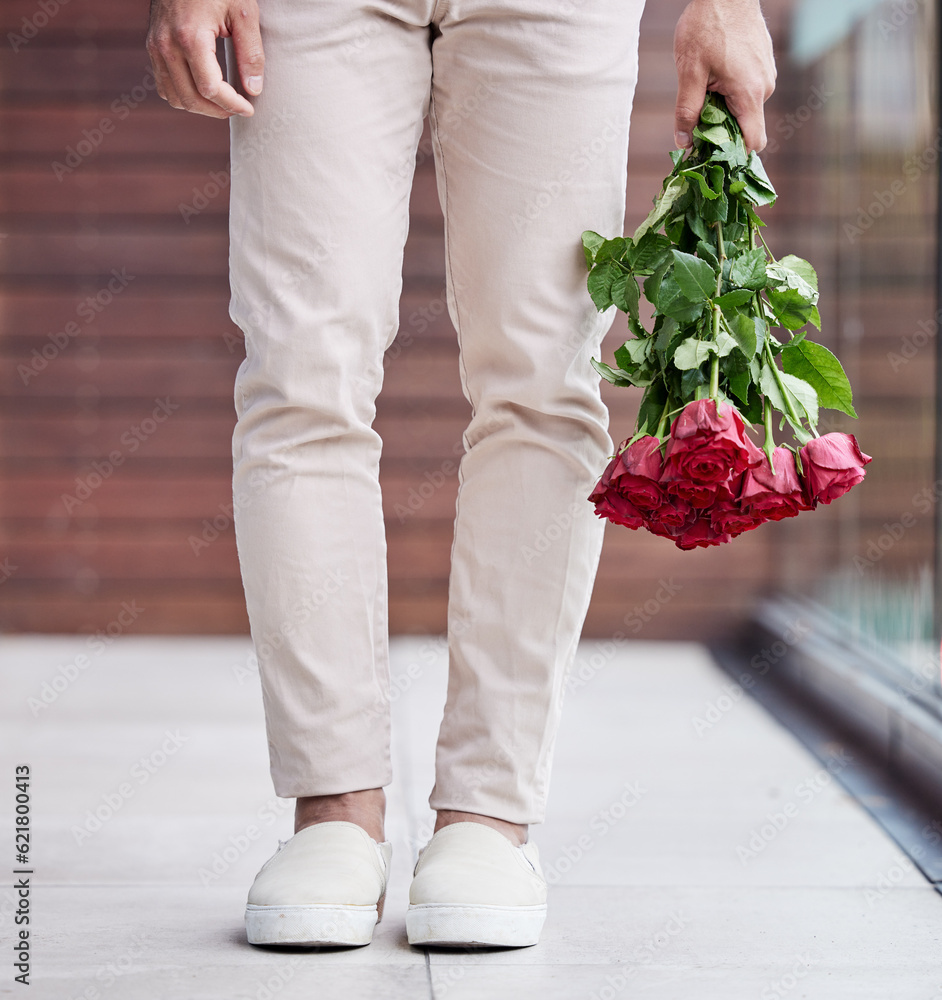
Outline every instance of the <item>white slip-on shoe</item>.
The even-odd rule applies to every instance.
[[[365,945],[370,943],[374,927],[381,917],[392,851],[391,842],[376,843],[359,825],[345,821],[328,821],[304,828],[287,841],[279,842],[279,849],[260,870],[249,893],[245,916],[248,943],[260,945]]]
[[[475,822],[460,822],[441,828],[419,853],[410,892],[410,903],[406,918],[408,940],[411,945],[522,947],[537,944],[546,916],[547,885],[541,870],[536,845],[531,843],[515,846],[497,829]]]

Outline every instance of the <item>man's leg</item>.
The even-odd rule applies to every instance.
[[[565,677],[575,653],[598,562],[603,528],[586,499],[612,448],[596,374],[589,363],[613,317],[599,315],[587,294],[580,232],[589,228],[611,237],[623,230],[628,127],[637,70],[638,29],[644,0],[607,0],[544,5],[536,0],[509,0],[497,6],[483,0],[457,0],[448,9],[433,47],[432,117],[440,193],[446,218],[449,306],[460,340],[465,392],[474,407],[461,468],[449,598],[450,671],[447,702],[437,749],[436,782],[429,801],[442,826],[470,817],[496,826],[515,843],[526,838],[526,824],[542,822]]]
[[[427,105],[431,69],[427,23],[421,4],[363,4],[349,0],[267,0],[261,6],[261,30],[267,58],[264,89],[250,118],[232,117],[231,316],[245,333],[247,355],[237,375],[235,398],[238,420],[233,440],[235,523],[247,605],[260,670],[274,786],[278,796],[298,797],[296,830],[332,818],[351,820],[382,841],[383,786],[390,781],[385,542],[378,472],[381,441],[371,426],[383,373],[382,356],[395,334],[415,151]]]

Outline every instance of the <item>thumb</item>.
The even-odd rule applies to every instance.
[[[264,55],[259,24],[258,6],[248,4],[238,10],[238,14],[232,18],[231,33],[235,59],[241,81],[246,91],[253,96],[261,93],[264,64]]]
[[[701,71],[700,67],[680,64],[678,68],[679,81],[674,123],[675,143],[678,148],[689,148],[693,140],[692,133],[698,122],[706,97],[708,79],[706,73]]]

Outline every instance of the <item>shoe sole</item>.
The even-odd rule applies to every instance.
[[[257,945],[293,945],[297,946],[342,945],[354,946],[370,944],[378,917],[378,906],[335,905],[317,904],[277,906],[264,906],[248,904],[245,913],[245,926],[249,943]]]
[[[410,904],[406,916],[407,937],[410,945],[429,945],[467,947],[523,947],[538,944],[547,911],[546,905],[520,906],[455,905],[451,904]]]

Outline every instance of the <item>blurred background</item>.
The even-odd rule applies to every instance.
[[[234,420],[231,384],[244,353],[240,331],[227,318],[228,125],[171,109],[159,99],[143,44],[148,4],[114,0],[5,0],[0,8],[0,325],[3,360],[0,390],[0,627],[3,631],[126,634],[240,634],[248,631],[232,527],[230,438]],[[938,59],[935,5],[914,0],[764,0],[779,59],[778,88],[767,109],[770,144],[763,157],[780,199],[765,215],[772,252],[808,257],[821,276],[822,341],[842,358],[856,391],[857,423],[831,413],[823,430],[851,430],[874,460],[864,483],[835,505],[748,534],[720,549],[682,553],[665,540],[610,525],[585,636],[718,640],[736,633],[768,594],[803,594],[887,668],[919,682],[919,696],[940,703],[934,623],[938,475],[934,459],[937,422],[936,339],[937,168],[942,139],[935,100]],[[388,355],[377,425],[385,441],[382,475],[387,515],[392,633],[439,634],[444,630],[448,565],[461,434],[469,415],[458,381],[456,338],[445,309],[442,219],[427,132],[418,153],[399,336]],[[673,28],[685,0],[649,2],[642,26],[641,72],[631,127],[627,230],[644,218],[668,168],[676,81],[671,53]],[[638,393],[605,386],[615,441],[631,433]],[[619,317],[606,343],[606,360],[627,334]]]

